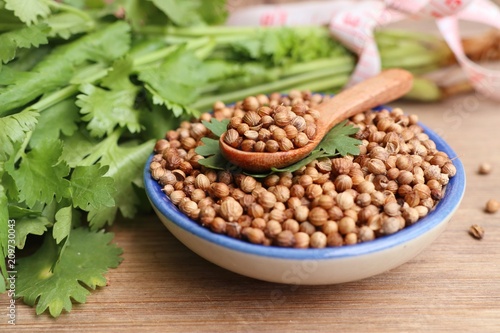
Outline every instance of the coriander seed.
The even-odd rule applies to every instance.
[[[473,224],[469,229],[469,234],[473,237],[479,240],[481,240],[484,236],[484,229],[480,226],[476,224]]]
[[[488,162],[484,162],[480,164],[478,169],[478,173],[482,175],[487,175],[491,173],[492,169],[492,168],[491,164],[487,163]]]
[[[488,213],[496,213],[500,208],[500,201],[498,201],[494,199],[489,199],[491,200],[488,200],[485,207],[485,211]]]

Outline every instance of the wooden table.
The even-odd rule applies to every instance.
[[[320,286],[290,286],[263,282],[240,276],[213,265],[191,252],[173,237],[155,216],[142,216],[133,221],[115,223],[112,229],[116,234],[115,242],[125,250],[123,264],[108,273],[109,286],[92,293],[85,305],[75,305],[72,312],[55,319],[47,315],[35,316],[33,309],[17,301],[17,326],[7,326],[6,311],[8,301],[5,294],[0,297],[1,329],[31,332],[137,332],[141,330],[149,332],[288,332],[296,331],[353,332],[500,332],[500,212],[489,214],[482,211],[488,198],[500,198],[500,112],[498,103],[486,101],[472,94],[433,104],[396,103],[409,113],[416,113],[424,123],[441,133],[458,154],[465,166],[467,174],[467,190],[463,202],[444,233],[426,250],[413,260],[387,273],[360,281],[340,285]],[[474,222],[485,228],[485,237],[481,241],[472,238],[467,231]],[[490,175],[478,175],[477,169],[480,162],[489,162],[495,168]]]

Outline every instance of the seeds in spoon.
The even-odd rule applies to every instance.
[[[316,121],[319,117],[319,111],[310,108],[303,102],[298,102],[291,107],[280,104],[272,106],[262,106],[255,108],[252,98],[241,104],[245,113],[242,117],[236,116],[230,119],[224,141],[229,145],[233,147],[244,151],[263,152],[270,152],[287,151],[303,147],[309,143],[316,135]],[[251,139],[253,142],[246,141]]]

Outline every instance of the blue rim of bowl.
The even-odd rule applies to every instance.
[[[414,224],[403,229],[394,234],[378,238],[371,241],[348,246],[324,248],[320,249],[298,249],[254,244],[222,234],[218,234],[202,226],[189,218],[180,211],[161,190],[161,186],[151,177],[149,166],[154,153],[148,159],[143,174],[146,193],[151,203],[157,210],[161,214],[180,228],[192,234],[216,245],[235,251],[251,255],[293,260],[307,260],[338,259],[358,256],[381,251],[400,245],[423,235],[428,231],[447,221],[458,207],[464,195],[466,183],[465,172],[463,165],[451,147],[439,136],[423,124],[418,123],[436,144],[437,149],[446,153],[452,159],[457,171],[455,176],[451,178],[446,188],[445,194],[434,209],[426,216]]]

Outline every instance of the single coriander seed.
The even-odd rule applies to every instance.
[[[484,236],[484,229],[480,226],[476,224],[473,225],[469,227],[469,234],[473,237],[479,240],[481,240]]]
[[[491,173],[492,169],[492,168],[491,164],[487,163],[488,162],[484,162],[480,164],[478,169],[478,173],[482,175],[486,175]]]

